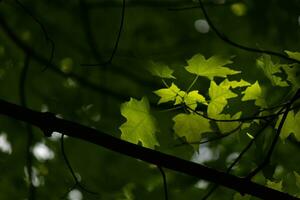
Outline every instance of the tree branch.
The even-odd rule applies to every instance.
[[[198,0],[200,8],[207,22],[211,28],[219,38],[228,44],[234,47],[250,52],[266,54],[274,56],[296,63],[300,64],[300,61],[296,59],[289,57],[284,54],[281,53],[268,50],[263,50],[246,46],[240,44],[228,38],[225,34],[218,30],[210,18],[204,6],[204,3],[201,1],[203,0]]]
[[[243,178],[241,178],[200,165],[174,156],[169,155],[150,149],[130,143],[114,137],[103,132],[66,120],[57,118],[51,113],[44,113],[35,111],[1,100],[0,101],[0,113],[15,119],[23,121],[36,126],[42,129],[46,136],[50,136],[52,132],[57,131],[69,136],[87,141],[105,148],[137,159],[179,172],[202,179],[216,183],[235,190],[243,194],[249,194],[264,199],[292,200],[297,198],[285,193],[277,191],[255,183]]]

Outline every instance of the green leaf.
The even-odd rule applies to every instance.
[[[262,107],[266,107],[267,105],[265,99],[263,95],[263,93],[258,81],[257,81],[252,85],[250,86],[243,92],[244,96],[242,97],[242,101],[256,100],[255,101],[255,105]]]
[[[180,137],[185,137],[187,142],[200,142],[201,138],[201,135],[206,132],[210,132],[211,130],[209,120],[206,119],[194,113],[189,113],[191,114],[180,114],[176,115],[173,119],[174,123],[174,127],[173,128],[176,134]]]
[[[290,52],[292,51],[285,50],[284,52],[291,58],[292,58],[296,60],[300,61],[300,52]]]
[[[231,132],[235,130],[240,126],[240,122],[217,122],[218,127],[221,132],[221,133],[225,134]],[[232,117],[228,114],[220,114],[215,118],[222,120],[230,120],[239,119],[241,116],[242,112],[238,112],[233,116]]]
[[[299,189],[300,187],[300,174],[298,174],[295,170],[294,173],[296,181],[296,184]]]
[[[150,106],[147,98],[143,97],[140,101],[133,98],[130,99],[130,101],[126,102],[121,105],[121,114],[128,120],[120,126],[121,133],[121,139],[137,144],[142,141],[142,145],[146,147],[152,148],[156,145],[158,146],[159,144],[156,138],[155,134],[158,130],[155,119],[150,113]]]
[[[208,79],[213,80],[214,77],[227,77],[227,75],[231,75],[235,74],[240,73],[240,71],[236,71],[226,67],[222,67],[225,65],[233,63],[232,62],[232,61],[223,57],[219,56],[213,56],[206,60],[204,56],[200,54],[196,54],[196,55],[191,58],[191,59],[187,61],[188,65],[185,69],[189,72],[196,75],[201,76],[207,77]]]
[[[169,79],[169,78],[173,79],[177,79],[172,75],[174,71],[171,69],[166,65],[161,63],[157,63],[153,61],[150,61],[148,71],[149,69],[150,73],[154,76],[157,76],[161,78],[165,78]]]
[[[298,141],[300,141],[300,112],[296,112],[298,113],[296,115],[294,111],[289,111],[289,112],[282,128],[280,135],[281,139],[286,139],[289,135],[293,133]],[[277,128],[280,122],[282,117],[280,117],[277,121]]]
[[[193,110],[195,110],[197,106],[197,103],[201,103],[205,105],[207,105],[207,103],[205,99],[205,97],[198,93],[198,90],[195,90],[188,93],[188,94],[184,96],[184,102],[187,106]]]
[[[192,92],[187,93],[181,90],[180,90],[173,82],[169,88],[160,89],[156,91],[154,91],[155,94],[161,97],[158,103],[159,104],[171,101],[174,101],[174,105],[178,105],[179,104],[184,103],[192,109],[196,109],[197,105],[197,103],[207,104],[205,98],[205,97],[198,93],[198,90],[190,91]]]
[[[282,181],[278,182],[273,182],[269,180],[267,180],[267,185],[270,189],[271,188],[275,190],[282,191]]]
[[[177,102],[182,100],[185,94],[185,92],[181,91],[173,82],[169,88],[160,89],[153,92],[155,93],[155,94],[161,97],[158,103],[159,104],[171,101],[176,101],[176,99],[180,99],[175,103],[178,104]]]
[[[226,79],[219,85],[223,87],[229,88],[232,87],[230,88],[244,87],[252,85],[248,82],[242,79],[239,81],[230,81],[227,79]]]
[[[281,69],[280,71],[281,65],[279,64],[274,64],[271,59],[271,56],[269,55],[264,55],[256,61],[257,65],[257,66],[262,69],[267,78],[270,80],[273,86],[277,86],[284,87],[288,86],[288,84],[287,82],[282,80],[283,79],[275,74],[282,73]]]
[[[218,85],[213,81],[212,80],[209,89],[209,96],[211,100],[210,101],[208,105],[208,109],[207,112],[209,117],[218,117],[218,116],[223,110],[227,103],[227,99],[232,98],[237,96],[238,95],[234,93],[228,88],[231,86],[227,85]]]
[[[283,68],[287,75],[287,80],[291,83],[294,88],[294,89],[298,89],[300,86],[300,80],[299,76],[300,70],[298,66],[294,65],[284,65]]]

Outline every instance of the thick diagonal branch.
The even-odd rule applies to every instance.
[[[286,200],[299,199],[285,193],[274,190],[255,183],[248,180],[231,175],[185,160],[150,149],[130,143],[114,137],[105,133],[67,120],[56,118],[54,114],[50,113],[43,113],[35,111],[1,100],[0,101],[0,114],[2,114],[34,125],[42,129],[46,135],[54,131],[60,132],[66,135],[96,144],[110,150],[135,158],[166,168],[202,179],[209,181],[214,182],[237,191],[243,194],[249,194],[264,199],[279,199]]]

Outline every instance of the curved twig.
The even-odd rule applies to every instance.
[[[296,93],[286,107],[283,115],[281,119],[275,135],[270,147],[269,151],[268,151],[266,156],[262,163],[254,170],[248,174],[246,178],[249,179],[250,179],[253,177],[267,165],[270,161],[271,157],[273,153],[278,140],[282,129],[288,114],[293,103],[300,98],[300,89],[298,89]]]
[[[26,130],[28,135],[26,147],[26,156],[27,162],[26,164],[29,180],[28,199],[31,200],[37,199],[35,197],[36,191],[35,193],[35,188],[32,181],[32,169],[33,163],[32,165],[33,159],[31,149],[31,147],[33,143],[33,130],[31,125],[30,124],[26,124]],[[26,85],[27,75],[29,67],[30,61],[30,55],[26,53],[24,61],[24,65],[20,75],[19,88],[19,92],[20,102],[22,106],[27,107],[26,94]]]
[[[96,192],[94,192],[85,188],[80,182],[76,176],[76,175],[71,165],[65,152],[64,145],[64,134],[62,134],[61,137],[61,151],[65,162],[73,178],[75,183],[74,184],[71,188],[71,190],[77,187],[77,188],[81,189],[86,192],[94,195],[98,195],[98,193]]]
[[[162,167],[158,166],[157,166],[162,176],[163,181],[164,189],[165,200],[166,200],[170,199],[168,197],[168,191],[167,180],[166,175]]]
[[[93,67],[96,66],[107,66],[111,64],[115,55],[117,51],[121,36],[122,31],[123,29],[125,16],[126,0],[123,0],[122,5],[122,7],[121,16],[119,29],[116,40],[112,53],[110,57],[107,61],[103,63],[93,64],[81,64],[81,66]]]
[[[55,44],[51,37],[49,35],[45,27],[41,21],[25,6],[18,0],[15,0],[16,4],[20,7],[35,21],[40,27],[44,35],[46,42],[50,44],[51,48],[49,59],[49,62],[52,63],[54,56],[55,48]],[[42,70],[44,71],[49,66],[44,66],[46,67]]]
[[[229,167],[226,172],[229,173],[233,168],[242,158],[245,153],[249,150],[253,143],[260,135],[269,125],[275,118],[275,117],[276,116],[272,117],[272,121],[271,119],[267,121],[263,127],[258,131],[254,137],[248,144],[234,161]],[[203,200],[207,200],[219,186],[218,184],[214,184],[208,192],[202,199]],[[288,104],[286,104],[286,106],[281,108],[277,113],[278,115],[283,112],[283,111],[287,109]]]
[[[250,47],[245,46],[235,42],[227,37],[224,33],[220,32],[213,23],[208,14],[202,1],[203,0],[198,0],[199,4],[199,5],[206,20],[209,25],[219,38],[230,45],[243,50],[250,52],[266,54],[278,57],[296,63],[300,64],[300,61],[289,57],[284,54],[281,53],[268,50],[262,50]]]

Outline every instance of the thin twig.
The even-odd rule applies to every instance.
[[[26,130],[28,135],[26,147],[26,156],[27,162],[26,164],[29,180],[28,199],[31,200],[37,199],[35,197],[36,193],[35,188],[32,181],[33,176],[32,173],[33,163],[32,165],[33,159],[31,151],[31,147],[33,143],[33,130],[31,125],[30,124],[26,124]],[[27,75],[29,67],[30,61],[30,55],[26,53],[24,61],[24,65],[20,75],[19,88],[19,90],[20,102],[22,106],[27,107],[26,92],[26,85]]]
[[[266,119],[272,118],[284,113],[284,112],[273,114],[262,116],[257,116],[256,117],[257,113],[252,116],[248,117],[238,118],[240,119],[218,119],[212,118],[206,115],[192,109],[188,106],[186,104],[186,108],[191,111],[200,116],[209,120],[217,122],[243,122],[247,121],[263,119],[268,120]],[[258,115],[260,112],[264,112],[266,110],[261,110],[263,111],[258,111]],[[289,108],[289,110],[293,109],[294,108]]]
[[[119,29],[116,40],[113,50],[110,57],[107,61],[103,63],[93,64],[81,64],[81,66],[93,67],[96,66],[107,66],[111,64],[115,55],[117,51],[121,36],[121,34],[123,30],[125,16],[126,0],[123,0],[122,5],[122,7],[121,16]]]
[[[273,120],[268,120],[262,128],[258,131],[254,137],[243,150],[239,155],[229,167],[226,172],[226,173],[230,173],[230,172],[233,168],[242,158],[245,153],[249,150],[253,143],[259,136],[263,131]],[[208,192],[201,200],[207,200],[219,186],[218,184],[214,184]],[[285,108],[286,107],[282,107],[278,112],[278,114],[282,112]],[[274,108],[276,107],[272,107],[270,108]],[[274,116],[273,119],[275,118]]]
[[[54,56],[55,48],[55,44],[51,37],[49,35],[45,27],[41,21],[25,6],[18,0],[15,0],[16,4],[20,7],[35,21],[40,27],[44,35],[46,41],[51,47],[49,59],[49,62],[52,63]],[[50,66],[46,66],[43,71],[48,67]]]
[[[166,200],[170,199],[168,197],[168,191],[167,180],[166,175],[162,167],[158,166],[157,166],[161,174],[163,181],[164,188],[165,200]]]
[[[241,193],[248,194],[264,199],[283,199],[288,200],[299,199],[283,192],[278,191],[242,178],[232,175],[186,160],[167,154],[122,140],[104,132],[63,119],[57,118],[54,113],[51,114],[34,111],[0,99],[0,114],[19,120],[26,122],[41,128],[42,129],[48,129],[62,133],[72,137],[93,143],[108,149],[140,160],[172,170],[196,177],[197,178],[217,183],[224,186],[235,190]]]
[[[71,165],[65,152],[64,145],[64,134],[62,134],[61,137],[61,151],[65,162],[73,178],[75,183],[74,184],[71,188],[79,187],[77,188],[81,189],[86,192],[94,195],[98,195],[98,193],[96,192],[94,192],[85,188],[80,182],[76,176],[76,175]]]
[[[179,147],[185,145],[199,145],[215,141],[223,139],[223,138],[227,137],[236,132],[241,128],[242,124],[241,122],[238,126],[232,130],[229,131],[225,133],[223,133],[217,132],[220,134],[222,135],[220,135],[203,141],[188,142],[184,141],[183,143],[175,145],[175,147]]]
[[[207,22],[211,28],[216,34],[219,38],[230,45],[246,51],[250,52],[266,54],[271,55],[296,63],[300,64],[300,61],[293,58],[289,57],[284,54],[281,53],[268,50],[262,50],[250,47],[245,46],[235,42],[227,37],[224,33],[220,32],[213,23],[208,14],[202,1],[203,0],[198,0],[199,4],[200,7],[205,18]]]
[[[268,151],[266,156],[262,163],[254,170],[248,174],[247,179],[251,179],[253,177],[267,165],[270,161],[272,155],[274,151],[275,147],[277,143],[282,129],[286,119],[289,113],[290,109],[290,108],[295,101],[299,99],[300,95],[300,89],[298,89],[296,93],[291,100],[287,105],[285,109],[284,113],[281,119],[275,135],[270,147],[269,151]]]
[[[233,168],[242,158],[246,152],[250,149],[254,142],[255,141],[257,140],[260,135],[270,124],[273,120],[274,120],[275,116],[271,118],[273,119],[268,120],[260,130],[256,132],[256,135],[254,137],[247,145],[242,151],[239,155],[229,167],[226,171],[226,173],[230,173],[230,172]],[[218,184],[214,184],[208,192],[201,200],[207,200],[219,186]],[[278,113],[278,114],[282,112],[285,108],[281,108],[281,109]]]

